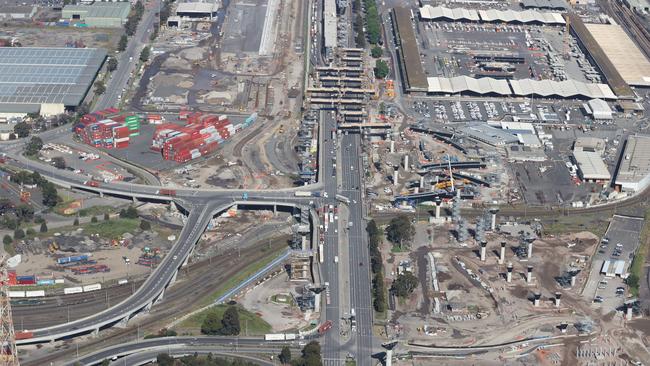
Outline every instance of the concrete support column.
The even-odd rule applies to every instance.
[[[633,305],[628,303],[627,305],[626,303],[626,320],[631,320],[633,315]]]
[[[435,218],[438,219],[440,219],[441,207],[441,202],[436,202]]]
[[[537,307],[539,306],[540,302],[541,294],[539,293],[534,293],[534,306]]]
[[[529,265],[528,267],[527,265],[527,272],[526,281],[529,285],[532,281],[532,275],[533,267]]]
[[[386,350],[386,354],[385,365],[388,366],[392,366],[392,353],[393,353],[392,349],[388,349],[390,350]]]
[[[481,261],[485,261],[486,257],[486,249],[487,243],[486,241],[482,241],[480,244],[480,259]]]
[[[501,242],[500,255],[499,260],[499,264],[503,264],[505,260],[505,254],[506,242]]]
[[[513,267],[512,263],[508,263],[507,267],[506,280],[509,284],[512,280],[512,275]]]
[[[561,293],[557,292],[555,293],[554,304],[556,308],[558,308],[560,307],[560,303]]]
[[[395,141],[391,140],[390,143],[390,153],[394,153],[395,151]]]
[[[395,170],[394,168],[393,179],[394,186],[396,186],[398,185],[399,177],[398,168],[396,168]]]
[[[571,287],[574,287],[576,284],[576,275],[577,274],[573,273],[571,275]]]
[[[527,245],[527,258],[529,259],[533,258],[532,257],[533,244],[532,241],[529,241]]]
[[[410,155],[406,154],[404,156],[404,168],[405,172],[408,172],[409,170],[409,156]]]
[[[104,197],[104,193],[100,191],[99,194],[100,198],[103,198]]]

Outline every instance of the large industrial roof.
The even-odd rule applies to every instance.
[[[609,180],[611,176],[607,166],[602,159],[599,152],[586,151],[580,150],[575,150],[573,154],[579,168],[584,179],[591,180]]]
[[[98,71],[107,55],[105,50],[88,48],[37,48],[26,47],[22,48],[0,48],[0,112],[3,104],[28,104],[37,105],[49,103],[62,104],[69,106],[78,106],[84,98]]]
[[[421,19],[440,19],[442,18],[455,21],[455,20],[478,21],[480,20],[479,16],[477,11],[473,9],[455,8],[448,8],[439,6],[435,7],[428,5],[426,5],[419,9]]]
[[[411,18],[411,10],[403,7],[397,7],[393,9],[395,25],[398,36],[398,52],[401,59],[400,65],[407,84],[407,90],[419,90],[426,91],[427,87],[427,80],[421,62],[419,50]]]
[[[435,93],[454,93],[470,92],[482,95],[489,94],[510,95],[511,91],[506,80],[502,80],[491,78],[482,78],[478,79],[464,76],[451,77],[453,78],[431,77],[427,78],[428,84],[428,92]]]
[[[324,42],[326,48],[333,48],[337,46],[337,21],[336,4],[335,0],[324,0],[324,9],[323,13],[324,21]]]
[[[176,11],[177,15],[179,13],[214,13],[218,11],[219,7],[219,2],[184,2],[178,4]]]
[[[625,188],[632,187],[635,189],[643,188],[638,185],[647,178],[650,173],[650,136],[635,135],[628,137],[625,148],[616,179],[616,184],[621,185]]]
[[[611,90],[608,85],[604,84],[586,83],[570,80],[562,81],[523,79],[521,80],[510,80],[509,83],[512,89],[514,95],[521,96],[534,95],[542,97],[582,98],[587,98],[594,99],[596,98],[612,100],[617,98]]]
[[[479,10],[479,15],[484,22],[496,22],[519,23],[532,23],[555,24],[565,24],[565,20],[560,13],[548,12],[542,12],[531,10],[518,11],[508,10],[503,11],[494,9],[487,10]]]
[[[504,11],[492,9],[488,10],[479,10],[460,8],[448,8],[440,6],[434,7],[426,5],[419,9],[421,19],[429,20],[473,21],[492,22],[523,23],[561,24],[565,24],[565,20],[560,13],[550,12],[542,12],[531,10],[518,11],[512,10],[508,10]]]
[[[526,96],[533,95],[543,97],[578,98],[586,98],[593,99],[597,98],[606,99],[617,99],[611,90],[606,84],[594,84],[575,81],[561,81],[524,79],[520,80],[504,80],[489,78],[473,78],[466,76],[451,77],[453,78],[433,77],[428,77],[428,93],[449,93],[451,94],[469,92],[482,95],[487,94]]]
[[[64,12],[78,12],[86,14],[81,18],[115,18],[126,19],[130,11],[131,7],[129,2],[96,2],[89,5],[68,5],[63,8]]]
[[[591,34],[622,77],[629,85],[638,86],[650,86],[650,63],[637,46],[624,31],[621,26],[613,24],[585,24],[585,26]]]
[[[568,7],[567,3],[563,0],[521,0],[521,6],[525,8],[551,9],[554,10],[566,10]]]

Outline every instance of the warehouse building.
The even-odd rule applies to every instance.
[[[586,136],[584,137],[579,137],[575,140],[573,150],[575,151],[579,151],[596,152],[602,156],[604,154],[606,147],[606,143],[604,139],[599,138],[595,137]]]
[[[27,20],[32,19],[37,12],[38,7],[34,5],[27,6],[3,6],[0,10],[0,19],[23,20]]]
[[[120,28],[126,23],[131,7],[130,2],[96,2],[89,5],[70,5],[64,6],[61,18],[85,24],[89,27],[108,28]]]
[[[574,150],[573,153],[574,158],[578,167],[578,172],[582,180],[589,182],[605,182],[611,180],[611,175],[606,165],[602,159],[600,153],[593,151],[581,150]]]
[[[568,4],[563,0],[522,0],[520,3],[521,7],[525,9],[538,9],[547,10],[566,11],[568,8]]]
[[[585,112],[589,115],[595,120],[600,121],[613,119],[613,112],[608,103],[600,99],[593,99],[583,105]]]
[[[603,51],[605,55],[611,62],[626,83],[631,86],[650,87],[650,63],[643,53],[634,42],[627,34],[620,25],[612,24],[584,24]]]
[[[491,23],[534,24],[555,25],[561,25],[565,24],[565,20],[560,13],[552,12],[541,12],[533,10],[516,11],[514,10],[498,10],[494,9],[484,10],[480,10],[460,8],[448,8],[440,6],[434,7],[427,5],[419,9],[420,20],[429,21],[461,21]]]
[[[419,92],[426,93],[428,89],[428,82],[421,61],[418,47],[411,19],[411,10],[403,7],[397,7],[392,10],[392,20],[396,35],[396,48],[399,64],[399,68],[404,90],[408,92]]]
[[[500,147],[509,144],[513,144],[519,141],[518,137],[510,133],[486,124],[475,124],[467,127],[462,130],[466,136],[476,140],[496,147]]]
[[[622,155],[620,159],[615,184],[625,191],[637,192],[646,188],[650,183],[650,136],[636,135],[628,138]]]
[[[39,113],[45,116],[63,113],[66,109],[73,110],[82,103],[107,55],[106,50],[89,48],[50,48],[22,47],[10,48],[0,48],[0,117],[9,117],[23,116],[29,113]]]
[[[184,2],[177,5],[176,11],[176,15],[182,18],[191,19],[207,19],[212,20],[216,16],[218,11],[220,7],[220,3],[216,1],[211,2]]]
[[[333,52],[337,45],[337,32],[338,24],[335,0],[324,0],[323,5],[323,36],[324,40],[323,45],[324,49],[323,50],[326,57],[330,59],[334,56]]]
[[[608,57],[598,41],[590,31],[580,17],[573,13],[569,13],[567,16],[571,25],[571,33],[576,36],[582,49],[585,53],[597,66],[602,73],[610,87],[619,99],[635,99],[635,94],[623,77],[619,70]]]

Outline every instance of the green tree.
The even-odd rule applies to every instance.
[[[287,346],[283,346],[283,347],[278,357],[280,362],[284,364],[288,364],[292,361],[291,360],[292,357],[290,348]]]
[[[128,43],[128,39],[126,35],[122,35],[118,43],[118,50],[121,52],[125,50],[126,50]]]
[[[25,221],[30,221],[33,219],[34,215],[34,209],[30,206],[25,204],[21,204],[16,207],[16,212],[15,210],[16,215],[20,220]]]
[[[45,233],[49,230],[48,229],[46,222],[42,222],[40,228],[39,232],[40,231],[41,233]]]
[[[101,362],[101,366],[109,366],[110,364],[110,360],[106,359],[105,359]]]
[[[375,75],[376,78],[381,79],[385,78],[389,74],[390,70],[387,63],[385,61],[381,60],[376,60],[374,71]]]
[[[112,72],[116,70],[118,65],[118,62],[116,58],[112,57],[108,60],[107,65],[107,70],[110,72]]]
[[[418,284],[418,279],[412,272],[405,271],[396,277],[392,285],[391,290],[394,294],[400,297],[407,297],[417,288]]]
[[[163,353],[158,355],[156,361],[159,366],[173,366],[175,363],[175,359],[167,354]]]
[[[7,234],[8,235],[4,235],[3,239],[3,243],[4,245],[8,245],[12,243],[13,241],[12,237],[11,236]]]
[[[148,221],[144,220],[141,220],[140,223],[140,229],[144,231],[146,231],[151,230],[151,225]]]
[[[135,219],[138,218],[138,213],[136,208],[132,206],[130,206],[125,210],[120,211],[120,217],[123,218]]]
[[[240,331],[240,326],[239,315],[237,309],[233,306],[227,308],[223,315],[221,322],[222,326],[219,332],[222,335],[239,335]]]
[[[45,206],[50,207],[54,207],[60,202],[60,198],[58,197],[58,193],[54,185],[50,182],[46,182],[46,184],[42,185],[42,193],[43,197],[42,202]]]
[[[392,219],[389,224],[386,231],[387,239],[393,243],[401,248],[405,245],[409,245],[415,234],[415,229],[408,217],[404,215],[401,215],[397,217]]]
[[[79,226],[79,218],[75,218],[73,222],[73,226]]]
[[[31,130],[31,129],[30,125],[25,122],[19,122],[21,123],[17,123],[14,127],[14,132],[17,136],[19,138],[23,138],[28,136]]]
[[[149,60],[150,56],[150,50],[149,46],[145,46],[141,52],[140,57],[140,61],[145,62],[146,62]]]
[[[91,223],[97,223],[98,221],[98,220],[96,216],[92,216],[91,219]]]
[[[105,212],[107,213],[104,213],[104,221],[108,221],[110,220],[110,216],[109,213]]]
[[[384,282],[383,270],[379,270],[375,275],[373,279],[373,294],[374,298],[373,305],[374,309],[378,312],[382,312],[386,311],[387,306],[386,301],[386,292]]]
[[[209,312],[205,318],[201,326],[201,333],[208,335],[215,335],[220,334],[221,324],[221,320],[218,315],[214,312]]]
[[[639,278],[637,274],[633,273],[632,273],[627,277],[626,281],[627,285],[631,288],[638,289],[639,285]]]
[[[302,358],[300,364],[306,366],[318,366],[322,365],[321,353],[321,349],[320,344],[316,341],[311,341],[303,348],[302,353]]]
[[[100,95],[104,94],[106,90],[106,87],[103,81],[101,80],[99,80],[95,82],[95,88],[94,90],[95,94]]]
[[[34,236],[36,233],[34,229],[32,228],[27,228],[25,232],[26,236]]]
[[[18,228],[14,231],[14,238],[17,240],[23,239],[25,237],[25,233],[22,229]]]
[[[58,169],[64,169],[68,166],[67,165],[63,157],[53,157],[52,160],[52,165]]]
[[[383,49],[379,46],[374,46],[371,50],[371,56],[374,58],[378,58],[382,57],[383,53]]]
[[[40,137],[32,137],[25,147],[25,154],[28,156],[33,156],[37,155],[42,148],[43,147],[43,143]]]

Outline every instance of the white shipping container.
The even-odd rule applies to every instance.
[[[64,294],[72,294],[79,293],[83,292],[83,291],[82,287],[72,287],[68,288],[64,288]]]
[[[295,340],[296,338],[296,334],[285,334],[285,340]]]
[[[122,279],[118,281],[118,285],[123,285],[128,283],[128,280],[126,279]]]
[[[24,298],[25,296],[25,291],[8,291],[8,296],[11,298]]]
[[[38,290],[36,291],[25,291],[25,297],[44,297],[45,295],[45,291],[43,290]]]
[[[265,340],[268,341],[280,341],[285,339],[285,335],[283,334],[265,334]]]
[[[228,118],[227,115],[222,115],[218,117],[219,122],[220,121],[224,120]]]
[[[101,284],[93,284],[89,285],[83,286],[83,292],[86,292],[100,290],[101,288]]]
[[[114,142],[117,143],[127,141],[131,140],[130,139],[130,137],[126,137],[122,138],[114,139]]]
[[[64,284],[65,282],[65,280],[63,279],[55,279],[55,284]]]

